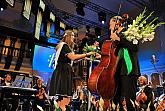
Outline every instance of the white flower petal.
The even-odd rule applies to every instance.
[[[138,44],[138,40],[134,39],[133,40],[133,44]]]

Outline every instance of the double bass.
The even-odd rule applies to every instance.
[[[104,41],[102,46],[101,53],[101,59],[99,64],[95,67],[91,73],[89,78],[88,81],[88,88],[90,92],[95,92],[100,95],[104,99],[109,99],[109,100],[113,98],[115,94],[117,85],[115,78],[116,74],[115,76],[117,65],[119,60],[118,53],[119,50],[115,41],[109,40],[105,40],[107,41]]]
[[[110,99],[114,96],[115,92],[116,86],[115,78],[114,78],[116,70],[118,58],[117,53],[118,52],[114,44],[111,40],[107,40],[103,43],[101,51],[101,59],[99,64],[95,67],[90,75],[89,79],[88,80],[88,88],[90,91],[91,92],[96,92],[104,99]]]

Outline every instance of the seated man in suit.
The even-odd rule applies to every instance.
[[[18,97],[11,94],[13,93],[10,92],[5,92],[5,98],[3,102],[2,111],[4,111],[6,109],[8,111],[16,111],[16,110],[18,107],[18,102],[19,104]],[[10,74],[6,74],[4,80],[4,82],[0,85],[5,86],[12,86],[12,78]],[[11,109],[10,107],[9,103],[10,104],[12,105]]]

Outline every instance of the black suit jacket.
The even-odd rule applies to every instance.
[[[140,107],[144,109],[148,109],[147,108],[150,102],[150,106],[148,107],[150,107],[150,111],[155,111],[154,102],[153,101],[154,97],[153,99],[153,93],[152,88],[151,88],[148,86],[147,85],[144,89],[144,91],[143,91],[147,97],[147,99],[144,104],[141,100],[140,103]]]
[[[122,33],[119,33],[118,35],[120,38],[120,42],[119,40],[118,46],[119,50],[121,48],[126,48],[128,50],[129,54],[132,64],[132,70],[130,74],[130,75],[134,75],[138,76],[142,75],[140,74],[140,70],[138,58],[138,44],[134,44],[131,42],[127,40],[126,39]],[[118,63],[117,70],[118,74],[123,75],[127,75],[127,69],[126,64],[124,58],[124,57],[120,59]]]

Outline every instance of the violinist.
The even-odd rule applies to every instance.
[[[33,88],[36,89],[37,89],[38,93],[37,91],[35,102],[34,108],[37,110],[37,108],[43,107],[41,108],[44,109],[45,108],[45,104],[47,97],[46,91],[45,90],[45,86],[43,84],[43,80],[40,78],[38,78],[36,86],[35,84]],[[38,106],[40,107],[37,107]]]
[[[123,22],[123,18],[120,16],[115,16],[111,18],[109,23],[110,35],[111,40],[117,42],[118,54],[119,59],[118,59],[116,71],[115,78],[117,82],[117,87],[115,96],[113,102],[117,105],[119,102],[120,110],[124,110],[125,107],[124,107],[122,103],[126,100],[126,106],[128,111],[133,111],[135,110],[134,103],[136,98],[137,82],[138,76],[140,76],[140,71],[138,59],[138,45],[131,42],[125,39],[124,34],[123,36],[122,32],[127,30],[126,26],[125,28],[124,26],[122,22]]]
[[[146,110],[154,111],[155,109],[153,99],[154,101],[154,97],[152,89],[147,83],[147,80],[145,76],[140,76],[138,80],[138,83],[140,87],[139,86],[139,91],[136,93],[137,97],[136,96],[136,101],[140,109],[141,110],[148,111]]]

